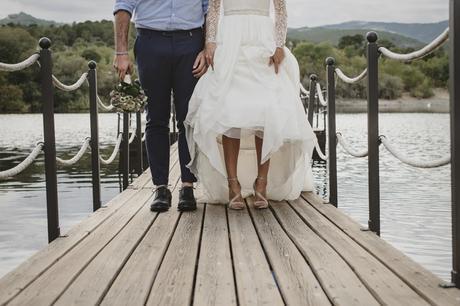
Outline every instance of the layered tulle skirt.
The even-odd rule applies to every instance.
[[[273,21],[268,17],[252,15],[232,15],[223,17],[219,26],[218,43],[214,60],[214,70],[210,70],[199,80],[189,104],[189,109],[185,124],[191,160],[188,166],[197,177],[200,200],[210,203],[228,203],[227,176],[223,157],[222,142],[222,135],[241,139],[241,147],[238,163],[238,177],[241,183],[243,196],[247,196],[253,193],[252,184],[257,175],[257,160],[254,140],[254,136],[263,138],[262,163],[270,159],[270,169],[268,177],[267,196],[274,200],[289,200],[298,198],[302,191],[311,191],[314,187],[310,161],[316,139],[311,127],[308,123],[299,95],[299,68],[296,60],[289,50],[285,48],[286,57],[281,66],[279,73],[275,74],[274,67],[269,65],[269,60],[276,50]]]

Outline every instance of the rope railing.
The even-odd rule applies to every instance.
[[[0,173],[0,180],[4,180],[15,176],[22,172],[32,164],[43,150],[44,143],[43,142],[39,142],[29,155],[22,162],[16,166],[8,170],[2,171]]]
[[[118,154],[122,140],[122,134],[119,134],[113,151],[111,155],[108,159],[105,159],[101,156],[99,156],[99,158],[102,164],[107,165],[111,164],[115,159]]]
[[[98,94],[97,97],[97,101],[100,108],[106,111],[111,111],[115,108],[114,107],[113,105],[108,105],[108,106],[104,104]]]
[[[131,144],[134,140],[136,137],[136,132],[134,129],[132,132],[131,130],[131,135],[129,139],[129,144]]]
[[[74,84],[70,85],[66,85],[61,82],[58,78],[53,75],[52,77],[53,79],[53,83],[55,87],[63,91],[69,92],[74,91],[80,88],[87,79],[88,74],[89,73],[85,72],[80,77]]]
[[[90,140],[91,140],[88,136],[83,143],[80,149],[76,155],[73,158],[65,160],[58,157],[56,157],[56,161],[61,164],[67,166],[72,165],[76,163],[81,159],[88,149],[90,144]]]
[[[316,141],[315,145],[315,149],[317,153],[320,158],[321,159],[325,161],[327,161],[329,156],[322,152],[322,151],[320,147],[318,142]]]
[[[302,83],[300,83],[300,87],[301,97],[304,98],[309,98],[310,94],[311,93],[307,90],[305,88]]]
[[[28,58],[22,62],[14,64],[0,63],[0,71],[13,72],[22,70],[32,65],[38,61],[40,57],[39,53],[35,53]]]
[[[367,157],[368,155],[368,149],[365,149],[361,151],[358,151],[352,148],[344,139],[341,133],[337,133],[336,135],[338,143],[341,145],[345,152],[354,157],[359,158]]]
[[[440,47],[448,40],[449,36],[449,27],[445,31],[429,44],[423,48],[414,52],[406,54],[401,54],[393,52],[385,47],[381,47],[378,49],[381,54],[388,58],[395,60],[408,62],[416,60],[424,57],[431,53]]]
[[[450,164],[451,160],[450,154],[433,161],[428,161],[414,160],[403,154],[397,149],[395,147],[384,135],[380,136],[380,141],[385,148],[396,158],[403,163],[413,167],[429,169],[430,168],[435,168],[443,166]]]
[[[318,99],[320,103],[323,107],[326,107],[328,103],[323,94],[323,91],[319,82],[316,85],[316,89],[318,97]]]
[[[336,74],[340,80],[341,79],[344,82],[349,84],[353,84],[358,82],[364,79],[367,75],[367,68],[359,75],[356,77],[352,78],[347,76],[340,68],[336,68],[335,70]]]

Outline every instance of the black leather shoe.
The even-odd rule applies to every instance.
[[[183,187],[179,192],[179,197],[178,210],[181,211],[193,211],[197,209],[197,205],[196,200],[194,196],[193,189],[193,187]]]
[[[170,190],[165,186],[161,186],[156,190],[156,194],[154,199],[153,202],[150,207],[151,211],[156,212],[164,212],[168,210],[171,206],[171,202],[172,196]]]

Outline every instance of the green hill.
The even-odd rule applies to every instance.
[[[371,29],[378,32],[382,31],[386,32],[397,33],[404,36],[413,38],[422,42],[428,43],[435,39],[439,35],[449,26],[448,21],[443,21],[435,23],[407,23],[385,22],[375,22],[355,21],[352,21],[339,24],[322,26],[325,28],[346,30],[357,29]]]
[[[320,27],[311,28],[303,27],[305,28],[289,29],[288,34],[289,39],[304,40],[317,43],[322,42],[328,42],[336,46],[343,36],[361,34],[365,36],[367,32],[371,31],[373,29],[344,29],[346,30]],[[423,43],[415,39],[404,36],[396,33],[392,33],[383,31],[379,31],[379,38],[389,40],[397,46],[401,48],[411,47],[412,48],[417,48],[423,45]]]
[[[58,23],[51,21],[36,18],[30,15],[23,12],[18,13],[20,14],[12,14],[7,17],[3,19],[0,19],[0,25],[15,24],[27,26],[32,25],[46,26],[53,25],[57,25]]]

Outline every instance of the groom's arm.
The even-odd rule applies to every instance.
[[[115,11],[115,22],[114,26],[115,38],[115,50],[114,67],[117,71],[120,79],[123,80],[126,74],[132,73],[132,64],[130,58],[129,59],[128,41],[130,24],[132,12],[122,8]]]

